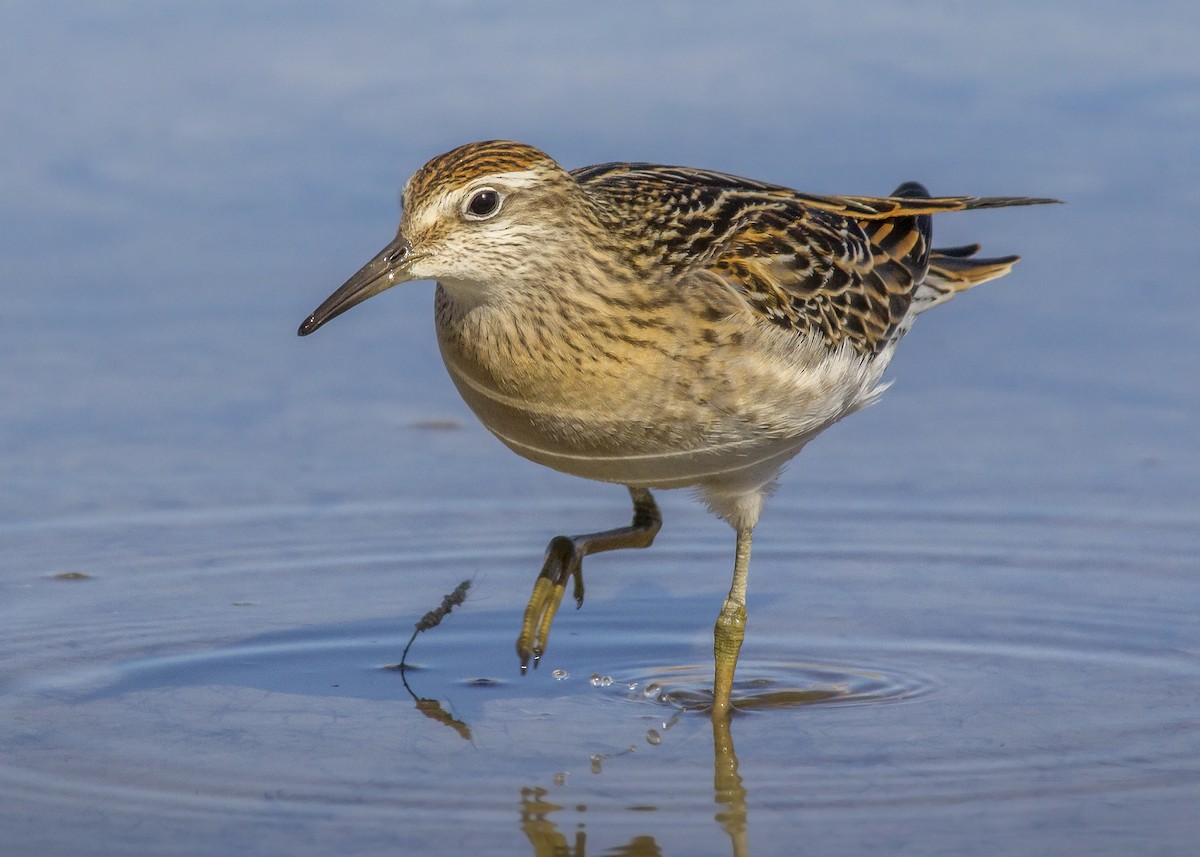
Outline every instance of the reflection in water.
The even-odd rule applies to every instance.
[[[417,710],[427,717],[452,728],[462,738],[467,741],[472,741],[472,735],[469,725],[457,719],[443,709],[439,701],[435,699],[419,698],[409,689],[415,701],[415,706]],[[407,681],[404,686],[408,688]]]
[[[848,671],[806,664],[801,671],[789,666],[820,686],[785,687],[772,680],[742,681],[741,693],[736,696],[738,709],[745,711],[782,710],[811,705],[857,703],[886,703],[918,695],[924,690],[919,682],[896,681],[875,673]],[[711,720],[713,747],[713,795],[717,810],[712,817],[729,838],[732,857],[748,855],[748,791],[741,776],[729,716]],[[546,788],[528,787],[521,789],[521,829],[533,847],[534,857],[585,857],[586,834],[581,823],[572,847],[550,816],[564,807],[549,801]],[[711,710],[711,692],[699,687],[703,682],[685,680],[697,678],[689,666],[665,670],[680,675],[680,684],[666,687],[654,680],[638,693],[639,698],[675,708],[675,713],[662,724],[662,730],[648,729],[644,741],[652,747],[662,744],[663,735],[690,713],[708,714]],[[627,844],[604,851],[606,855],[658,855],[662,852],[653,836],[637,835]],[[634,753],[634,746],[620,753],[591,756],[591,774],[602,774],[604,760]],[[613,681],[592,679],[593,686],[609,686]]]
[[[744,857],[747,853],[747,791],[738,770],[739,766],[732,737],[729,717],[719,717],[712,720],[714,751],[714,798],[720,808],[714,816],[730,838],[734,857]]]
[[[690,660],[695,636],[686,617],[663,616],[649,590],[624,633],[596,635],[554,664],[578,678],[533,684],[493,677],[514,671],[507,640],[511,610],[476,610],[474,585],[464,610],[417,639],[411,652],[431,649],[428,666],[410,665],[403,677],[419,715],[407,706],[393,666],[414,626],[386,617],[355,620],[362,595],[399,572],[412,581],[405,603],[436,608],[451,585],[421,582],[409,569],[437,565],[443,555],[412,553],[397,570],[392,556],[367,550],[342,573],[313,574],[295,603],[316,602],[295,626],[245,637],[246,609],[233,603],[270,604],[309,560],[245,572],[277,559],[251,518],[251,543],[220,559],[215,580],[188,570],[156,573],[153,602],[179,606],[177,614],[139,603],[147,575],[110,566],[90,582],[33,581],[19,599],[3,598],[1,825],[11,853],[79,853],[77,843],[126,837],[128,853],[154,853],[191,835],[195,854],[222,852],[270,827],[280,833],[253,853],[309,855],[338,835],[354,853],[386,853],[379,845],[404,837],[404,853],[436,853],[455,837],[470,851],[571,855],[782,852],[800,823],[809,851],[868,854],[900,832],[915,853],[992,853],[1000,836],[1010,852],[1108,851],[1105,832],[1117,827],[1190,854],[1200,780],[1195,619],[1195,521],[1128,523],[1085,515],[1044,520],[1033,513],[979,520],[914,512],[968,528],[944,536],[968,547],[924,555],[914,539],[905,575],[890,568],[891,542],[848,569],[834,561],[820,580],[822,627],[800,636],[792,626],[801,599],[783,586],[765,649],[771,656],[746,661],[735,691],[739,717],[714,727],[706,714],[712,667]],[[1021,530],[1038,548],[1010,556],[986,534]],[[524,558],[480,549],[479,556],[515,578]],[[885,543],[873,515],[849,519]],[[216,582],[221,596],[196,600],[197,587]],[[948,586],[949,572],[970,572],[971,582]]]
[[[399,671],[405,689],[414,700],[416,710],[428,718],[452,728],[462,738],[467,741],[472,741],[472,733],[469,725],[453,716],[444,710],[440,702],[436,699],[419,697],[409,684],[407,680],[407,672],[414,668],[406,666],[403,661],[398,665],[390,665],[385,668]],[[405,648],[405,656],[409,649]]]
[[[841,670],[826,666],[789,664],[797,679],[802,675],[817,686],[797,687],[781,686],[777,679],[744,681],[736,701],[742,711],[784,710],[802,706],[845,703],[885,703],[920,695],[924,688],[920,682],[890,679],[875,672]],[[713,747],[713,798],[717,808],[712,817],[729,838],[732,857],[748,855],[748,791],[741,776],[731,728],[731,717],[711,720]],[[586,857],[587,832],[581,822],[572,839],[559,829],[552,816],[567,808],[550,800],[550,789],[526,786],[520,790],[520,829],[531,845],[534,857]],[[678,674],[679,684],[672,686],[653,681],[637,692],[636,697],[675,709],[673,715],[661,724],[661,729],[649,728],[644,735],[645,743],[654,748],[662,744],[665,734],[691,713],[708,713],[711,709],[711,693],[697,684],[691,667],[678,667],[665,671]],[[416,709],[428,718],[451,728],[464,740],[472,741],[471,726],[447,712],[438,700],[420,697],[409,685],[406,673],[420,669],[397,664],[388,668],[399,671],[405,688],[414,699]],[[607,849],[605,855],[662,855],[662,850],[653,836],[637,834],[625,844]],[[635,745],[616,753],[597,753],[590,757],[592,775],[604,773],[603,761],[635,753]],[[591,685],[598,687],[612,686],[613,679],[593,675]],[[555,786],[565,785],[565,774],[555,777]],[[653,804],[641,804],[637,809],[658,809]],[[587,810],[583,803],[572,807],[579,813]],[[636,681],[629,685],[631,692],[639,686]]]
[[[732,857],[744,857],[748,854],[747,839],[747,790],[739,773],[739,763],[734,746],[729,718],[715,718],[712,722],[714,758],[714,799],[719,808],[713,817],[730,839]],[[581,824],[575,834],[573,846],[549,816],[565,808],[548,800],[549,790],[539,787],[523,787],[520,794],[521,804],[520,827],[531,844],[533,857],[586,857],[586,832]],[[636,835],[626,844],[605,850],[605,854],[626,857],[660,857],[662,850],[652,836]],[[600,756],[593,756],[592,774],[601,773]],[[662,741],[651,740],[651,734],[658,735],[655,730],[649,730],[647,740],[653,747]],[[667,725],[677,722],[681,711]]]
[[[569,846],[566,836],[558,830],[554,822],[547,817],[550,813],[562,810],[562,806],[547,801],[548,790],[541,788],[521,788],[521,829],[531,844],[534,857],[581,857],[585,856],[586,833],[582,828],[575,833],[574,847]]]
[[[564,808],[546,800],[549,791],[543,788],[522,788],[521,793],[521,828],[531,844],[533,857],[586,857],[586,833],[582,828],[576,831],[572,847],[567,838],[547,816]],[[653,837],[640,835],[634,837],[626,844],[609,849],[604,853],[613,857],[661,857],[663,852]]]

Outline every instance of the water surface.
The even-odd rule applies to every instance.
[[[735,853],[1190,854],[1200,833],[1199,445],[1198,253],[1188,225],[1200,219],[1200,66],[1192,49],[1199,22],[1188,3],[971,6],[867,3],[836,13],[777,3],[500,7],[464,1],[421,11],[383,2],[263,9],[15,2],[0,12],[5,126],[0,172],[10,192],[0,204],[0,627],[0,820],[8,847],[21,854]],[[884,401],[816,440],[791,467],[756,533],[748,636],[735,690],[742,711],[716,735],[703,711],[711,675],[711,628],[732,567],[732,533],[678,491],[661,496],[666,524],[653,549],[589,558],[585,607],[561,611],[541,667],[521,678],[512,642],[547,539],[628,520],[625,491],[552,474],[515,458],[484,432],[457,399],[435,354],[428,283],[392,291],[301,341],[295,325],[392,234],[399,185],[430,156],[467,140],[509,136],[542,146],[569,166],[614,159],[660,160],[732,171],[821,192],[876,193],[916,177],[938,192],[1061,196],[1068,206],[944,217],[936,225],[939,245],[972,242],[1026,257],[1011,276],[923,317],[898,353]],[[406,673],[394,669],[416,622],[462,580],[472,581],[467,601],[413,644]]]

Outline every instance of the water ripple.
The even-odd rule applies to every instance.
[[[294,823],[354,807],[358,822],[385,827],[414,807],[451,825],[462,808],[503,813],[537,770],[554,779],[546,793],[587,808],[589,817],[671,805],[707,812],[713,800],[711,758],[696,748],[704,736],[711,678],[710,631],[725,583],[729,533],[700,514],[676,515],[652,550],[589,560],[587,605],[560,613],[540,670],[518,679],[512,643],[550,520],[605,518],[612,510],[531,501],[500,510],[475,503],[436,513],[414,503],[318,509],[291,507],[67,522],[65,531],[136,525],[145,540],[106,552],[86,581],[31,573],[10,590],[0,671],[0,715],[7,724],[0,793],[18,796],[30,817],[67,818],[96,811],[131,817],[151,810],[182,825],[195,816]],[[851,812],[899,808],[935,812],[1017,799],[1055,801],[1086,794],[1191,793],[1200,782],[1200,668],[1193,605],[1200,602],[1193,521],[1072,512],[782,508],[775,517],[802,519],[813,536],[798,546],[766,532],[755,558],[747,641],[735,686],[733,735],[754,806]],[[416,620],[465,576],[476,582],[465,605],[413,646],[414,669],[401,676],[394,666]],[[592,786],[563,772],[576,766],[620,781],[620,788]]]

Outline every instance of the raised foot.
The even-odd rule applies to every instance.
[[[568,578],[574,578],[574,596],[577,607],[581,607],[584,599],[584,586],[581,568],[583,558],[594,553],[627,548],[643,548],[649,546],[662,525],[661,515],[649,491],[642,488],[629,488],[633,504],[633,517],[630,526],[572,537],[558,536],[549,542],[545,560],[524,615],[521,631],[516,646],[521,662],[521,672],[525,673],[531,660],[535,669],[545,649],[552,621],[561,603]]]
[[[581,567],[582,556],[573,539],[566,536],[557,536],[549,543],[544,564],[535,584],[523,617],[522,628],[516,644],[522,674],[526,673],[531,661],[535,670],[545,649],[552,622],[564,596],[567,579],[574,578],[573,594],[578,608],[582,606],[584,598],[584,587]]]

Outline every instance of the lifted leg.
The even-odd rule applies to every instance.
[[[552,621],[564,595],[567,579],[574,579],[573,594],[578,607],[582,606],[584,593],[581,565],[584,557],[595,553],[626,548],[642,548],[650,546],[662,525],[661,514],[650,492],[646,489],[629,487],[633,504],[633,518],[630,526],[572,537],[558,535],[549,543],[545,560],[524,615],[521,632],[516,644],[523,674],[532,660],[535,669],[545,649]]]
[[[731,707],[730,698],[733,680],[738,658],[745,634],[746,610],[745,606],[751,545],[752,528],[746,527],[737,531],[735,566],[731,588],[715,624],[714,633],[715,674],[712,716],[714,720],[728,716]]]

